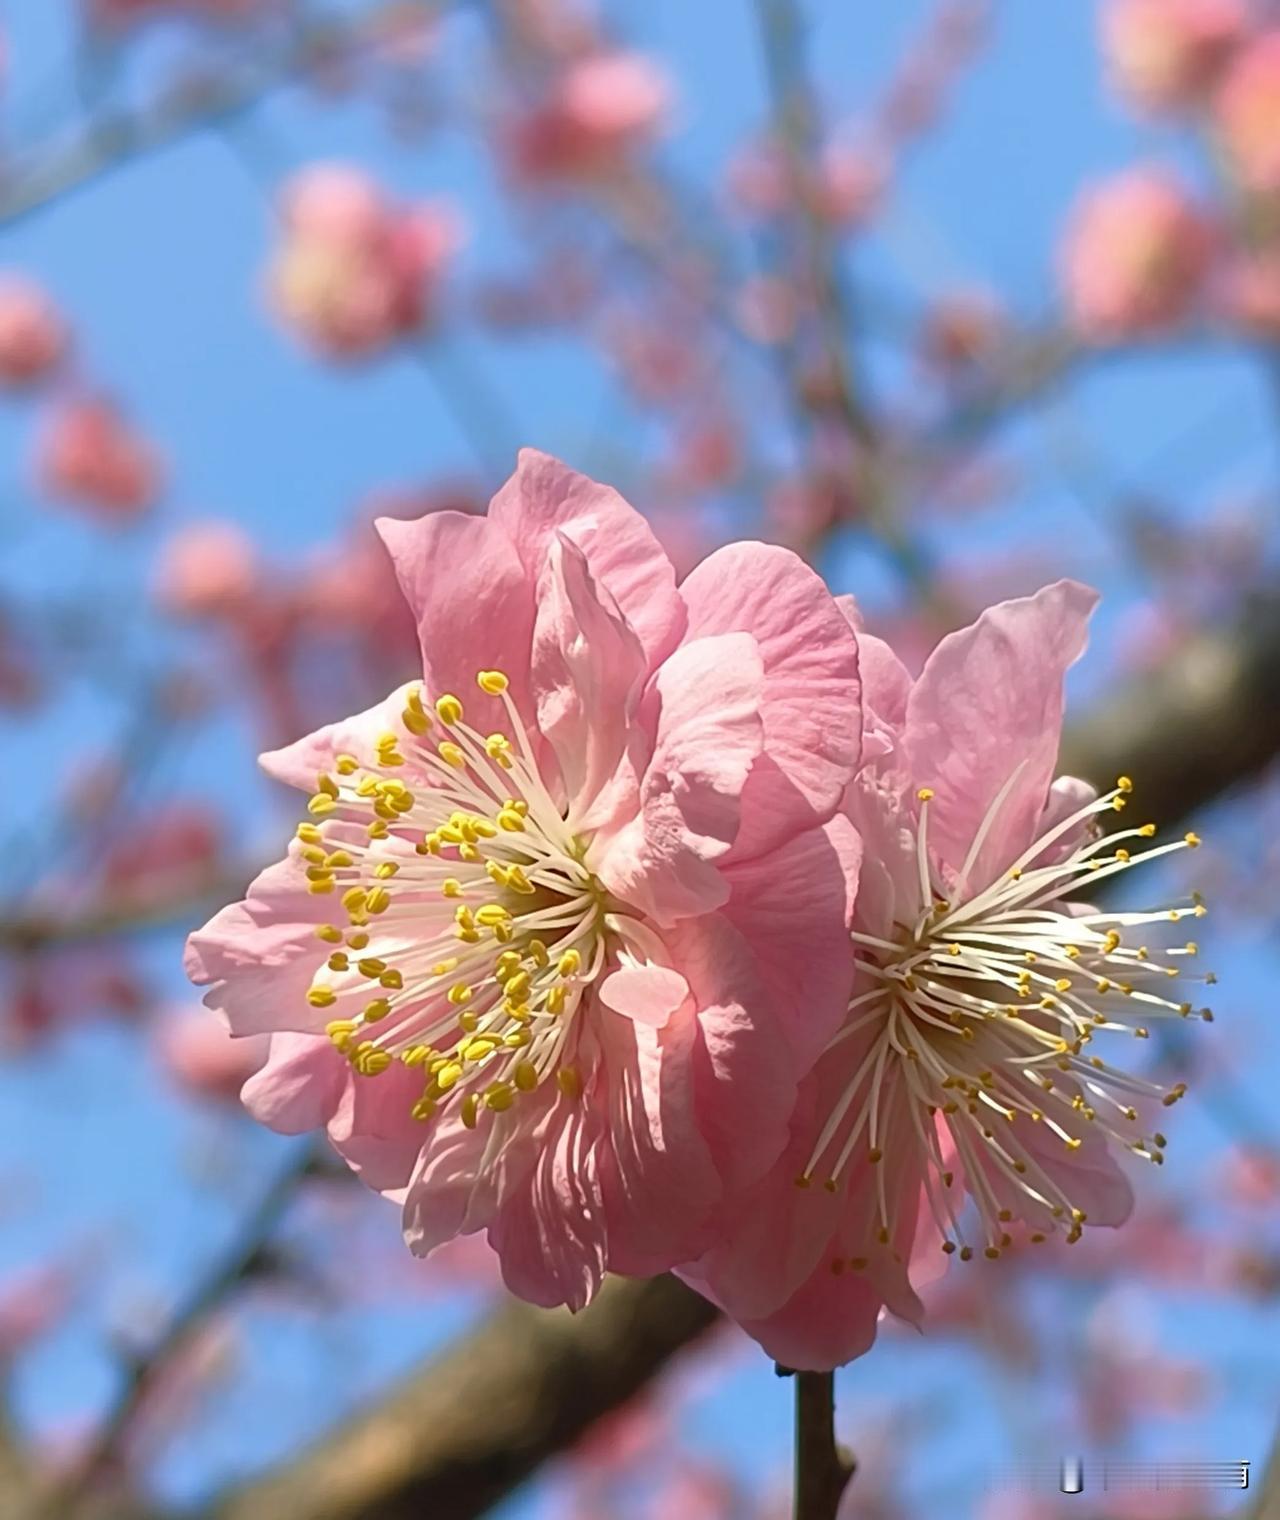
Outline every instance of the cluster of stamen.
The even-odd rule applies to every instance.
[[[1016,779],[1011,777],[980,826],[958,877],[941,883],[927,844],[930,788],[920,789],[916,850],[919,910],[889,938],[854,932],[859,978],[847,1023],[834,1042],[857,1051],[857,1064],[818,1137],[798,1185],[838,1190],[852,1158],[860,1155],[876,1166],[878,1239],[885,1247],[898,1237],[899,1209],[915,1210],[915,1201],[895,1198],[884,1181],[890,1137],[913,1146],[923,1171],[927,1199],[947,1252],[971,1259],[954,1194],[954,1164],[962,1167],[978,1214],[983,1255],[993,1259],[1014,1243],[1007,1226],[1020,1217],[1035,1227],[1023,1238],[1039,1244],[1053,1231],[1078,1241],[1088,1216],[1069,1196],[1070,1170],[1043,1164],[1041,1150],[1026,1143],[1038,1130],[1072,1153],[1090,1126],[1155,1164],[1163,1163],[1164,1134],[1143,1131],[1139,1108],[1173,1105],[1187,1091],[1183,1082],[1167,1088],[1118,1069],[1091,1048],[1097,1033],[1114,1032],[1145,1040],[1155,1019],[1213,1018],[1209,1010],[1170,994],[1173,979],[1215,981],[1212,972],[1192,978],[1187,964],[1199,951],[1193,940],[1157,952],[1135,938],[1144,926],[1204,916],[1205,908],[1197,893],[1184,905],[1149,912],[1071,911],[1064,900],[1077,888],[1200,842],[1193,832],[1170,844],[1141,846],[1157,832],[1151,823],[1102,835],[1095,815],[1125,809],[1133,783],[1122,776],[1115,787],[1048,831],[991,884],[970,894],[966,883],[994,820]],[[1050,848],[1078,835],[1082,840],[1059,860],[1045,860]],[[836,1273],[867,1262],[832,1261]],[[945,1156],[941,1134],[949,1136],[954,1163]],[[904,1102],[910,1117],[905,1140],[900,1108]]]
[[[333,897],[345,920],[319,925],[316,937],[334,948],[306,994],[312,1007],[334,1011],[326,1033],[360,1076],[376,1077],[398,1063],[422,1074],[422,1091],[412,1106],[413,1118],[427,1122],[446,1104],[456,1103],[463,1124],[474,1128],[484,1111],[501,1115],[551,1079],[569,1100],[578,1097],[583,1079],[573,1059],[578,1040],[575,1014],[603,965],[616,922],[598,882],[583,862],[585,853],[539,773],[537,757],[501,671],[481,671],[479,689],[504,705],[509,733],[480,734],[466,723],[461,699],[446,692],[429,705],[419,687],[408,688],[397,729],[378,735],[370,755],[339,754],[330,773],[321,774],[297,835],[311,893]]]

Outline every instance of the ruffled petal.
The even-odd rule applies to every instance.
[[[241,1090],[241,1100],[253,1118],[279,1133],[293,1135],[322,1127],[332,1118],[352,1077],[350,1066],[327,1038],[293,1033],[276,1033],[271,1036],[268,1058],[261,1069],[246,1081]]]
[[[953,869],[961,868],[979,826],[1005,785],[1012,780],[967,879],[971,890],[985,885],[1029,843],[1048,794],[1057,759],[1062,722],[1064,674],[1085,648],[1088,619],[1098,594],[1075,582],[1062,580],[1027,598],[1005,602],[985,612],[974,625],[944,638],[931,655],[908,700],[906,743],[911,770],[918,784],[934,789],[928,825],[931,848]]]
[[[639,638],[651,669],[675,649],[685,630],[686,610],[675,588],[674,570],[645,519],[616,492],[535,449],[522,449],[515,473],[493,498],[488,517],[509,536],[533,584],[537,582],[551,542],[559,533],[572,540],[585,554],[595,583],[607,590]]]
[[[793,1055],[796,1076],[806,1073],[845,1019],[854,972],[852,943],[849,936],[862,859],[862,842],[847,818],[837,816],[821,828],[800,832],[769,854],[722,867],[732,893],[722,913],[749,944]]]
[[[796,830],[830,818],[858,763],[861,740],[860,688],[857,640],[822,580],[792,552],[773,546],[742,542],[717,550],[692,571],[680,588],[689,609],[690,638],[741,631],[755,637],[764,663],[765,687],[761,710],[765,730],[763,752],[744,793],[742,830],[734,845],[734,858],[748,858],[776,847]]]
[[[712,1213],[722,1197],[719,1176],[695,1117],[694,1058],[698,1027],[691,999],[660,1029],[601,1013],[602,1076],[609,1144],[601,1149],[600,1181],[608,1236],[609,1269],[631,1275],[654,1275],[704,1250],[712,1235]]]
[[[511,1192],[490,1225],[488,1238],[500,1258],[504,1281],[511,1291],[527,1301],[547,1308],[564,1304],[575,1311],[586,1306],[601,1284],[608,1260],[599,1171],[600,1133],[596,1117],[583,1104],[561,1100],[553,1110],[536,1159],[520,1187]]]
[[[259,764],[269,776],[285,784],[307,791],[315,790],[318,773],[332,771],[337,754],[350,754],[363,761],[376,756],[376,740],[386,730],[398,730],[407,692],[414,683],[406,683],[382,701],[363,712],[325,726],[291,744],[259,755]]]
[[[295,853],[264,870],[250,885],[245,900],[222,909],[207,925],[188,936],[183,966],[193,984],[210,987],[203,1000],[206,1006],[222,1014],[234,1035],[253,1035],[285,1030],[318,1035],[334,1013],[309,1006],[306,995],[315,973],[328,955],[328,948],[315,937],[315,927],[323,921],[327,898],[309,894],[303,865]]]
[[[556,751],[569,805],[569,827],[576,831],[604,826],[623,809],[634,810],[639,782],[635,767],[627,761],[636,708],[648,668],[639,640],[607,592],[595,584],[585,554],[570,540],[560,533],[550,540],[547,563],[540,581],[534,638],[532,684],[536,699],[539,729]]]
[[[468,720],[482,732],[504,727],[506,714],[499,700],[479,692],[474,679],[480,670],[500,670],[508,676],[513,696],[525,717],[532,716],[527,694],[536,577],[522,564],[508,536],[499,525],[485,518],[444,510],[410,522],[384,517],[374,523],[392,557],[399,583],[417,621],[424,670],[432,699],[445,691],[458,695],[466,706]]]
[[[587,860],[613,894],[660,925],[712,910],[728,899],[729,888],[714,864],[731,846],[739,830],[741,794],[763,740],[759,706],[763,678],[760,656],[750,635],[735,633],[697,640],[680,648],[659,670],[654,683],[659,707],[654,752],[641,784],[640,812],[610,839],[597,838]]]

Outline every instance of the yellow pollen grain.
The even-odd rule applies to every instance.
[[[498,670],[479,671],[475,680],[482,691],[494,696],[500,695],[508,689],[509,684],[508,677],[502,672]]]
[[[463,706],[460,700],[454,695],[446,693],[438,697],[435,703],[435,710],[441,721],[447,725],[454,725],[461,721],[463,714]]]
[[[464,753],[458,746],[450,741],[444,741],[438,747],[438,754],[445,763],[456,768],[466,768],[466,759]]]
[[[321,1008],[332,1006],[336,1001],[336,994],[332,988],[323,986],[317,986],[309,989],[306,996],[309,1004],[314,1007]]]

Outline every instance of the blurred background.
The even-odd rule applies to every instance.
[[[993,602],[1071,573],[1105,591],[1089,654],[1073,674],[1065,767],[1108,785],[1124,770],[1149,817],[1201,831],[1206,847],[1124,885],[1134,907],[1198,887],[1210,902],[1200,953],[1219,974],[1214,1021],[1151,1043],[1151,1065],[1190,1084],[1161,1173],[1143,1169],[1135,1221],[1073,1248],[956,1269],[931,1291],[927,1335],[895,1326],[838,1377],[839,1431],[859,1459],[844,1519],[1271,1516],[1262,1475],[1280,1413],[1280,952],[1280,7],[1263,0],[1120,0],[1054,5],[796,0],[0,0],[0,1515],[5,1520],[458,1520],[776,1520],[787,1513],[791,1393],[756,1348],[675,1283],[617,1284],[576,1321],[511,1304],[482,1245],[464,1241],[419,1264],[402,1247],[397,1216],[314,1143],[266,1134],[240,1113],[236,1091],[263,1055],[200,1011],[179,966],[183,937],[277,853],[299,805],[256,772],[255,754],[369,702],[413,673],[415,646],[370,519],[484,505],[528,442],[616,485],[646,513],[682,570],[730,537],[761,537],[794,546],[917,666],[937,638]],[[1010,1486],[1011,1470],[1071,1452],[1102,1460],[1253,1461],[1250,1494],[1181,1488],[1057,1501]]]

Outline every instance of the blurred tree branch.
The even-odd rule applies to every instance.
[[[189,133],[221,125],[258,105],[272,92],[288,84],[323,74],[326,68],[371,54],[413,24],[421,28],[437,16],[450,0],[387,0],[350,19],[332,15],[305,23],[278,56],[244,62],[227,77],[192,77],[145,109],[100,113],[64,143],[40,143],[25,152],[13,152],[6,161],[4,182],[0,189],[0,225],[10,226],[110,170],[179,141]]]

